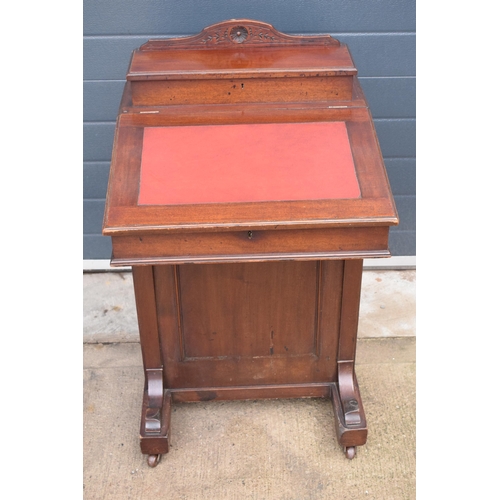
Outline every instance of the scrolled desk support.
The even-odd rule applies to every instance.
[[[156,301],[153,266],[133,266],[132,270],[133,274],[137,314],[145,374],[145,385],[143,399],[140,433],[140,445],[142,453],[148,455],[147,462],[149,466],[154,467],[159,463],[162,454],[169,452],[171,400],[171,394],[164,386],[163,364],[161,359],[156,310]]]
[[[356,447],[366,444],[367,434],[366,421],[354,368],[356,347],[363,261],[359,259],[344,261],[344,276],[341,319],[337,365],[337,382],[331,385],[331,397],[336,419],[336,431],[339,444],[344,447],[346,458],[353,459],[356,453]]]
[[[145,415],[145,431],[146,435],[155,435],[161,433],[161,412],[163,404],[163,370],[150,369],[146,371],[146,381],[147,405]]]
[[[161,396],[157,393],[152,397],[149,395],[146,382],[144,394],[142,410],[140,441],[142,454],[148,455],[147,462],[150,467],[156,467],[164,453],[168,453],[170,446],[170,414],[172,402],[172,398],[170,392],[162,389]]]
[[[170,444],[171,395],[169,391],[161,389],[161,394],[156,393],[151,397],[148,391],[148,383],[146,383],[143,400],[143,408],[141,422],[140,445],[142,453],[147,455],[147,462],[150,467],[154,467],[159,463],[162,454],[168,453]]]
[[[344,449],[347,458],[352,459],[356,453],[356,447],[365,445],[367,437],[367,426],[358,386],[354,371],[354,363],[350,362],[339,363],[339,373],[338,382],[331,385],[331,396],[336,422],[336,429],[337,439],[339,443]]]

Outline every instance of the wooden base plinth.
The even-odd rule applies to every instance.
[[[145,432],[148,420],[148,399],[147,389],[144,393],[141,427],[140,444],[142,453],[148,455],[148,463],[152,468],[157,465],[162,455],[168,453],[170,445],[170,434],[171,406],[173,402],[192,402],[232,400],[277,399],[305,398],[314,397],[331,399],[333,405],[336,433],[338,442],[344,449],[348,458],[354,458],[357,446],[365,445],[367,438],[367,432],[366,421],[357,384],[355,382],[357,407],[361,416],[360,422],[347,424],[345,411],[346,403],[341,401],[338,384],[333,383],[329,384],[305,384],[266,386],[242,387],[228,387],[185,389],[180,389],[169,391],[164,391],[163,404],[155,413],[161,420],[158,432]]]
[[[176,402],[196,402],[216,400],[243,400],[318,397],[332,400],[338,441],[345,449],[347,458],[354,458],[356,446],[364,445],[367,435],[366,422],[354,369],[362,264],[361,260],[339,261],[281,262],[170,266],[134,266],[133,271],[146,381],[141,426],[141,451],[149,456],[148,463],[155,467],[160,456],[169,450],[171,403]]]

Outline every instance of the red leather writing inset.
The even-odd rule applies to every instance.
[[[139,205],[158,205],[332,199],[361,197],[357,180],[345,122],[315,122],[309,123],[245,124],[229,125],[146,127],[144,131],[139,198]]]

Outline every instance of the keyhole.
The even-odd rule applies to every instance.
[[[248,231],[248,239],[252,239],[253,235],[252,231]]]

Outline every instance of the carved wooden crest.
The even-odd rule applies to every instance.
[[[197,35],[179,38],[159,39],[150,40],[141,46],[139,50],[152,50],[200,48],[233,48],[239,46],[287,46],[291,45],[328,46],[337,46],[341,43],[329,35],[302,36],[285,34],[278,31],[270,24],[258,21],[242,19],[221,22],[205,28]]]

